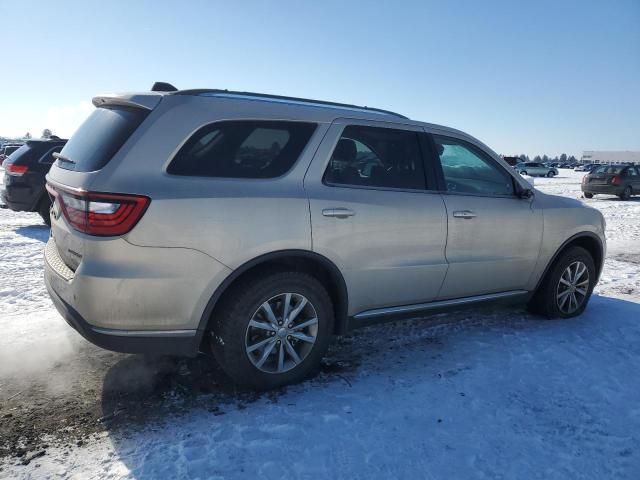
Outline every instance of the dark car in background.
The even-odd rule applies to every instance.
[[[15,151],[23,145],[21,144],[6,144],[1,147],[0,148],[0,164],[1,166],[5,159]]]
[[[50,225],[49,209],[51,205],[51,201],[45,187],[45,177],[55,160],[54,153],[60,152],[66,143],[66,139],[53,138],[38,140],[30,140],[13,152],[4,162],[2,166],[4,173],[0,189],[0,199],[13,211],[34,211],[39,213],[47,225]]]
[[[602,194],[617,195],[623,200],[627,200],[633,195],[640,195],[640,168],[636,166],[618,165],[600,165],[588,174],[583,177],[581,188],[585,198],[592,198],[594,194]]]

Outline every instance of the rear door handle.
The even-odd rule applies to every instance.
[[[322,209],[322,215],[326,217],[340,218],[341,219],[353,216],[355,215],[355,212],[349,209],[345,208],[332,208],[328,209]]]
[[[461,211],[454,211],[453,213],[453,217],[457,218],[468,219],[472,219],[476,217],[477,215],[473,212],[469,210],[463,210]]]

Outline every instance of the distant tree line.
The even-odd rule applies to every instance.
[[[547,163],[545,162],[575,163],[578,161],[574,155],[567,156],[564,152],[559,156],[551,157],[545,154],[541,156],[537,155],[531,159],[528,155],[522,154],[516,156],[524,162],[529,162],[531,161],[536,162],[540,162]]]

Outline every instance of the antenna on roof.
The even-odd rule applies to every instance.
[[[169,83],[163,82],[155,82],[152,87],[150,91],[163,92],[171,92],[178,91],[178,89],[174,86]]]

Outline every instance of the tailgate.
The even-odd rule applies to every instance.
[[[74,193],[80,194],[91,190],[91,186],[100,172],[118,153],[146,118],[153,107],[160,102],[161,96],[152,94],[106,97],[98,97],[93,101],[97,107],[68,141],[57,157],[47,176],[48,190],[53,201],[51,220],[51,235],[62,261],[73,271],[77,269],[82,259],[85,249],[85,242],[93,238],[74,229],[66,216],[70,210],[64,209],[59,197],[61,190],[65,192],[65,202],[75,202]]]

